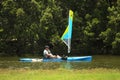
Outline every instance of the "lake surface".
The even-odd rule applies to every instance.
[[[97,56],[93,56],[93,58],[92,62],[23,62],[17,61],[20,59],[17,57],[0,57],[0,68],[3,69],[22,69],[20,68],[29,69],[55,69],[59,68],[72,69],[85,69],[100,68],[115,69],[119,69],[120,71],[120,56],[105,56],[107,55],[103,56],[104,55],[100,56],[101,55]]]

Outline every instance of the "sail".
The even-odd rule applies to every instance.
[[[70,53],[71,49],[71,45],[72,31],[72,27],[73,15],[73,11],[71,10],[69,10],[69,14],[68,25],[66,29],[61,38],[66,45],[67,45],[68,49],[68,53]]]

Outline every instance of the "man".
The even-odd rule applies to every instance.
[[[50,50],[49,48],[50,47],[46,45],[44,50],[43,53],[44,57],[47,58],[62,58],[58,55],[53,55]]]

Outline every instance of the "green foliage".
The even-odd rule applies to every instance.
[[[104,43],[109,44],[111,43],[111,41],[113,34],[111,28],[107,28],[107,30],[103,32],[101,32],[100,36],[99,34],[100,38],[102,38]]]
[[[120,45],[120,32],[116,34],[115,39],[112,43],[113,50],[115,53],[119,53],[120,51],[119,49]]]
[[[18,8],[16,12],[16,13],[17,18],[19,16],[23,16],[25,12],[24,11],[22,8]]]
[[[88,0],[1,0],[0,3],[0,53],[11,54],[18,55],[18,56],[22,55],[26,53],[37,54],[41,53],[42,54],[43,47],[47,44],[56,49],[55,51],[61,47],[61,50],[58,50],[58,53],[65,53],[66,48],[65,46],[60,39],[60,38],[68,24],[68,12],[70,8],[74,11],[73,28],[72,48],[74,54],[74,50],[77,50],[77,53],[74,55],[80,55],[79,52],[83,53],[98,54],[98,53],[113,54],[119,53],[119,39],[120,27],[119,29],[120,23],[120,0],[117,0],[117,2],[111,2],[110,7],[109,4],[106,0],[92,0],[94,1]],[[64,51],[62,52],[59,51]]]

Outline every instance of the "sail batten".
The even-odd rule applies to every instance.
[[[69,14],[68,25],[66,29],[61,38],[66,45],[67,45],[68,49],[68,53],[70,53],[71,49],[71,45],[72,31],[72,27],[73,15],[73,11],[71,10],[69,10]]]

